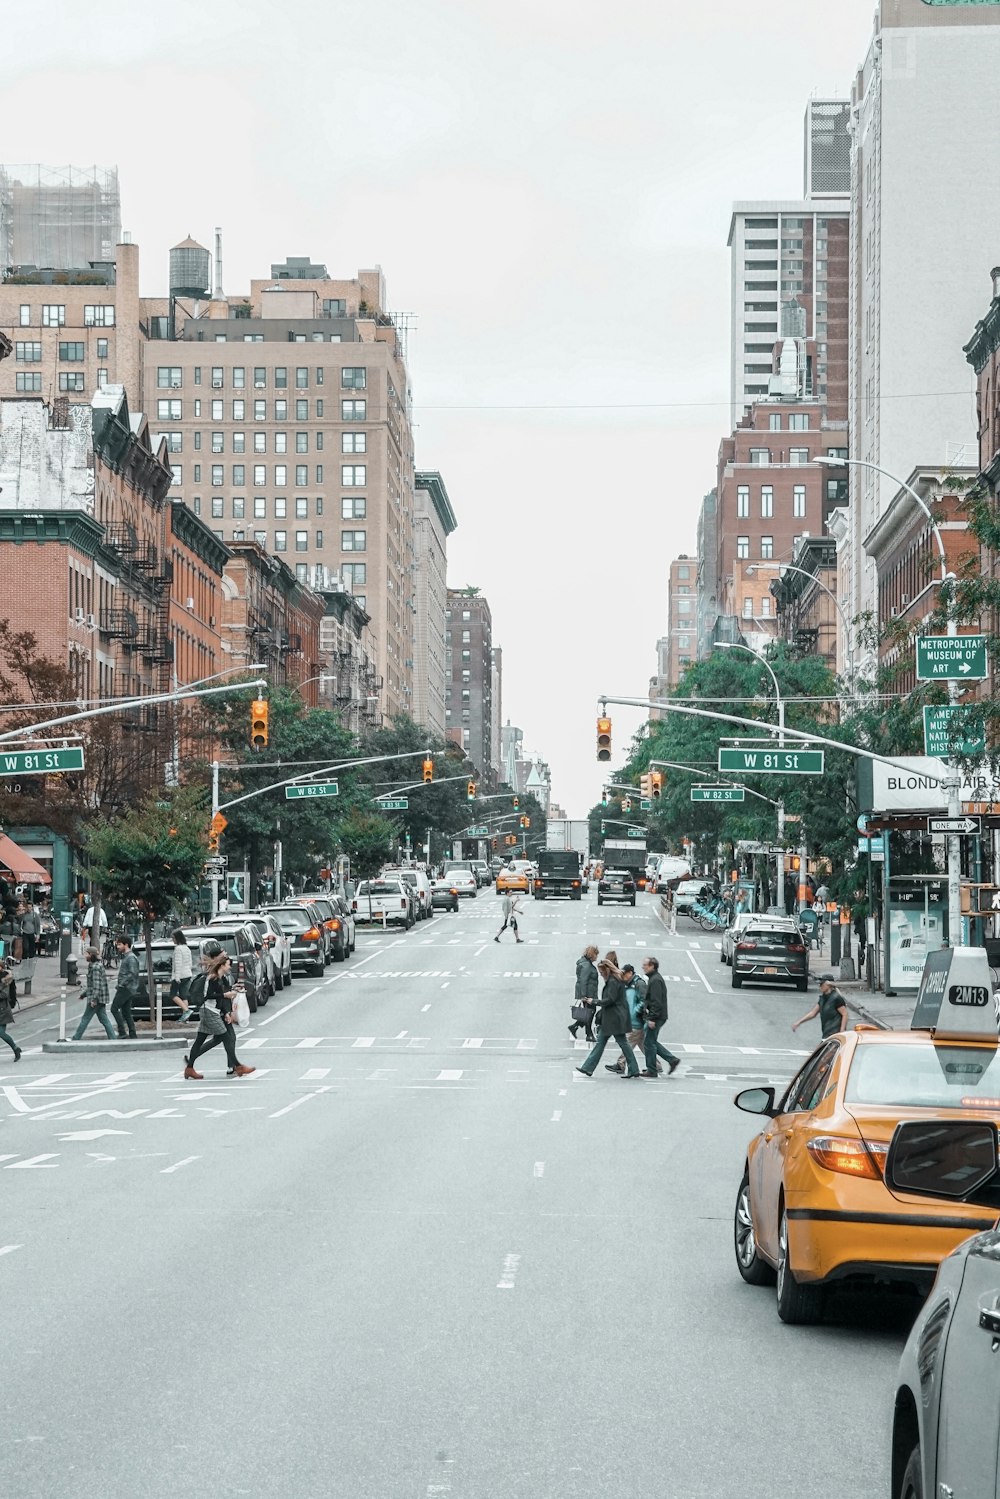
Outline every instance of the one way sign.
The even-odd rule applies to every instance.
[[[982,830],[982,817],[975,815],[950,816],[930,816],[927,820],[929,833],[938,834],[979,835]]]

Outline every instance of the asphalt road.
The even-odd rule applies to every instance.
[[[3,1397],[0,1493],[43,1499],[428,1499],[772,1499],[873,1499],[888,1494],[888,1433],[895,1368],[914,1305],[843,1296],[817,1329],[783,1328],[770,1290],[746,1288],[736,1273],[731,1242],[732,1208],[753,1121],[730,1104],[739,1086],[787,1077],[819,1036],[787,1028],[807,1005],[797,992],[732,991],[712,938],[688,928],[669,938],[649,904],[597,909],[595,902],[527,904],[524,951],[493,943],[500,903],[486,893],[406,934],[361,931],[355,958],[276,997],[238,1047],[254,1076],[228,1081],[221,1047],[208,1055],[198,1084],[160,1056],[43,1056],[36,1046],[52,1012],[25,1017],[19,1066],[0,1054],[0,1279]],[[588,939],[635,961],[659,954],[672,1005],[666,1040],[684,1059],[673,1078],[625,1084],[601,1068],[591,1081],[573,1071],[586,1051],[566,1034],[575,959]]]

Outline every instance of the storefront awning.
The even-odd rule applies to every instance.
[[[51,887],[51,880],[45,869],[26,853],[11,839],[5,835],[0,834],[0,870],[7,870],[16,882]]]

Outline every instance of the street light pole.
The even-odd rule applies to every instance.
[[[733,642],[717,642],[718,647],[724,649],[741,649],[752,655],[764,666],[771,676],[774,689],[778,719],[778,748],[785,748],[785,705],[776,674],[765,657],[745,644]],[[776,802],[777,812],[778,842],[781,852],[775,856],[775,867],[776,883],[775,904],[780,907],[783,898],[784,878],[785,810],[783,797]],[[803,864],[802,873],[803,880],[806,872]]]
[[[854,653],[851,633],[843,606],[829,587],[821,582],[816,575],[803,568],[784,562],[777,563],[780,578],[787,572],[794,572],[807,578],[830,598],[839,614],[844,631],[845,651],[848,668],[848,676],[853,688],[854,680]],[[744,570],[749,574],[766,570],[765,564],[751,564]]]
[[[862,459],[834,459],[822,454],[812,461],[825,465],[845,465],[861,467],[890,479],[913,500],[929,521],[939,554],[942,586],[954,581],[954,574],[949,568],[944,540],[939,526],[926,502],[909,483],[878,464]],[[949,946],[961,946],[962,928],[961,897],[961,865],[960,842],[958,834],[949,834],[947,838],[948,882]],[[950,757],[945,762],[945,775],[941,783],[947,794],[949,818],[958,819],[961,815],[961,774],[958,762]],[[947,602],[947,635],[952,638],[958,635],[953,592],[949,591]],[[954,707],[958,703],[959,685],[957,681],[948,679],[948,703]]]

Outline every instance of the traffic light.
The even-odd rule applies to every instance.
[[[611,736],[612,726],[610,718],[600,716],[597,721],[597,758],[599,762],[606,762],[611,760]]]
[[[606,834],[606,824],[603,820],[601,823],[601,832],[602,836]]]
[[[630,813],[631,809],[631,799],[627,796],[622,799],[621,805],[623,813]]]
[[[608,805],[608,792],[607,788],[602,788],[601,802],[602,808],[606,809]]]
[[[525,828],[530,828],[531,824],[530,816],[525,816],[522,821]]]
[[[519,796],[514,794],[513,801],[513,810],[516,811],[519,809]]]
[[[651,793],[654,798],[659,798],[662,792],[663,776],[662,772],[653,770],[650,774]]]
[[[652,777],[651,773],[644,773],[640,778],[640,791],[642,799],[649,799],[653,795],[652,788]]]
[[[254,699],[251,705],[251,746],[256,751],[266,748],[268,744],[269,704],[266,700]]]
[[[228,824],[224,815],[220,812],[216,812],[213,816],[211,821],[208,842],[211,853],[217,853],[219,846],[219,841],[222,833]]]
[[[422,765],[423,783],[431,783],[433,780],[434,767],[432,758],[428,757],[423,760]]]
[[[474,780],[469,780],[467,784],[467,799],[472,802],[475,798],[477,793],[477,787]]]
[[[498,847],[498,838],[494,836],[491,840],[491,850],[496,851]]]

